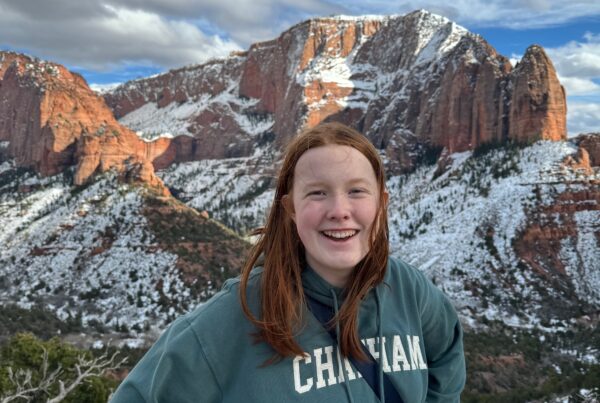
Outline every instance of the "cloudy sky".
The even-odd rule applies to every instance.
[[[0,49],[18,51],[60,63],[84,75],[90,84],[100,85],[125,81],[158,73],[168,69],[227,55],[231,50],[246,49],[253,42],[275,38],[292,25],[313,16],[380,14],[402,14],[421,8],[447,17],[487,39],[500,53],[512,58],[519,58],[528,46],[535,43],[544,46],[553,61],[568,95],[568,127],[570,135],[593,131],[600,132],[600,0],[453,0],[449,6],[447,0],[396,1],[376,0],[79,0],[0,0]]]

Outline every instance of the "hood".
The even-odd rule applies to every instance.
[[[345,297],[345,293],[343,288],[333,286],[326,281],[309,266],[307,265],[302,273],[302,283],[305,294],[325,305],[329,307],[334,308],[335,303],[333,297],[332,292],[336,295],[338,304],[340,306],[343,302]]]

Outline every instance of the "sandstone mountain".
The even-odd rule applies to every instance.
[[[566,112],[565,95],[550,61],[539,46],[530,47],[516,69],[482,39],[450,21],[424,11],[419,11],[401,17],[355,18],[342,17],[315,19],[296,25],[274,40],[252,45],[249,50],[197,66],[189,66],[154,77],[127,83],[104,95],[106,103],[92,92],[82,78],[59,65],[8,52],[0,54],[0,141],[9,141],[8,153],[15,158],[18,165],[32,167],[44,175],[51,175],[77,164],[75,183],[81,184],[94,173],[136,165],[140,174],[154,185],[160,186],[151,168],[164,168],[175,162],[214,158],[251,156],[259,145],[279,150],[300,130],[328,119],[340,120],[361,130],[387,155],[389,172],[401,172],[412,169],[423,156],[444,148],[450,153],[476,148],[483,144],[513,141],[526,144],[541,139],[557,140],[566,138]],[[106,104],[112,109],[122,125],[115,120]],[[143,142],[133,130],[149,141]]]
[[[74,184],[82,184],[94,173],[104,172],[114,167],[119,169],[135,166],[141,180],[154,186],[162,187],[159,179],[155,177],[151,162],[156,154],[162,153],[159,141],[152,144],[143,141],[132,131],[118,123],[104,101],[93,92],[81,76],[68,70],[64,66],[9,52],[0,52],[0,141],[8,142],[7,153],[14,158],[17,166],[30,167],[45,176],[59,174],[72,165],[78,166],[74,178]]]
[[[484,143],[501,143],[510,140],[526,144],[541,139],[566,139],[566,107],[565,94],[550,60],[540,46],[531,46],[515,69],[508,59],[498,53],[482,38],[446,19],[421,10],[400,17],[363,18],[341,17],[313,19],[294,26],[274,40],[252,45],[248,51],[234,54],[225,59],[171,71],[155,77],[129,82],[104,95],[106,102],[123,124],[150,137],[165,134],[190,136],[175,139],[167,156],[157,163],[161,167],[176,161],[248,156],[254,152],[255,146],[272,140],[277,150],[300,130],[328,119],[342,121],[359,129],[389,156],[390,168],[397,172],[412,168],[419,157],[429,149],[445,148],[452,153],[476,148]]]

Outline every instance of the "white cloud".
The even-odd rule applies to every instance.
[[[39,1],[25,0],[0,0],[0,43],[51,60],[92,70],[109,70],[133,64],[151,65],[162,68],[178,67],[187,64],[201,62],[213,57],[223,57],[231,51],[247,48],[253,42],[274,38],[294,23],[313,15],[333,13],[340,8],[319,0],[292,1],[288,0],[81,0],[74,2],[67,0]]]
[[[593,0],[575,0],[567,2],[551,0],[456,0],[450,3],[440,0],[410,0],[400,3],[383,0],[360,1],[354,0],[79,0],[75,2],[68,0],[36,1],[32,0],[0,0],[0,36],[2,44],[21,49],[28,49],[31,53],[64,63],[92,69],[110,69],[127,64],[149,64],[159,67],[174,67],[205,60],[210,57],[226,55],[233,48],[245,48],[257,41],[274,38],[294,24],[309,17],[343,13],[350,14],[399,14],[422,8],[444,15],[466,26],[498,26],[528,28],[559,24],[583,16],[600,15],[600,2]]]
[[[581,133],[595,132],[600,133],[600,103],[590,103],[570,102],[568,106],[567,123],[569,136],[572,136]]]
[[[52,18],[40,18],[37,13],[23,7],[13,7],[13,4],[31,3],[0,2],[0,37],[3,43],[19,49],[27,49],[29,53],[52,60],[93,70],[108,70],[132,64],[140,64],[158,66],[163,68],[178,67],[186,64],[202,62],[210,58],[226,56],[230,51],[240,49],[239,45],[234,41],[203,33],[197,26],[186,20],[169,19],[156,13],[143,10],[104,5],[99,8],[80,8],[81,14],[71,11],[67,19],[59,13]],[[39,7],[43,9],[46,4],[51,8],[49,2],[42,2]]]
[[[557,0],[454,0],[450,2],[443,0],[409,0],[401,3],[382,0],[365,1],[353,0],[329,0],[356,13],[404,13],[419,9],[425,9],[444,16],[463,25],[472,26],[483,26],[506,27],[518,29],[527,29],[554,26],[580,18],[588,17],[600,14],[600,2],[593,0],[573,0],[569,1]]]
[[[345,8],[333,5],[323,0],[182,0],[120,0],[119,3],[134,8],[141,8],[174,18],[201,19],[228,33],[232,39],[246,46],[256,41],[273,38],[294,23],[311,16],[338,13]]]
[[[567,77],[593,78],[597,77],[600,78],[600,34],[588,33],[584,35],[583,42],[572,41],[560,47],[546,49],[556,68],[562,76]]]
[[[600,94],[600,86],[588,78],[574,77],[562,77],[559,73],[559,79],[561,83],[565,88],[567,95],[572,96],[589,95],[593,95]]]

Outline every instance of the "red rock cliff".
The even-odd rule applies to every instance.
[[[509,137],[520,142],[529,143],[540,139],[555,140],[563,140],[567,138],[566,127],[566,97],[564,89],[558,80],[553,64],[540,46],[534,45],[529,47],[511,76],[512,94],[510,101],[509,122]]]
[[[193,136],[189,146],[180,146],[171,152],[173,161],[250,155],[259,143],[272,140],[279,149],[301,129],[329,119],[345,122],[365,133],[377,147],[386,151],[392,169],[409,169],[426,147],[444,147],[451,152],[467,150],[489,142],[502,142],[511,139],[527,142],[537,139],[566,139],[565,116],[565,95],[550,61],[540,47],[530,47],[516,69],[484,40],[444,18],[420,10],[401,17],[318,18],[296,25],[274,40],[255,44],[247,51],[223,60],[172,71],[164,75],[126,84],[105,96],[110,107],[126,121],[146,104],[163,111],[173,107],[173,118],[179,126],[177,104],[198,110],[184,119],[184,134]],[[138,120],[131,126],[136,130],[145,125]],[[258,119],[262,124],[250,124]]]
[[[19,166],[31,167],[44,176],[56,174],[73,165],[77,165],[74,184],[81,184],[95,172],[101,172],[114,168],[121,169],[138,164],[143,167],[146,161],[150,161],[163,154],[168,145],[155,144],[151,146],[139,139],[135,133],[119,124],[103,100],[91,91],[83,78],[60,65],[12,53],[3,53],[0,71],[0,141],[9,141],[8,154],[14,158]],[[146,169],[142,169],[143,177],[153,184],[160,187],[160,181]]]

